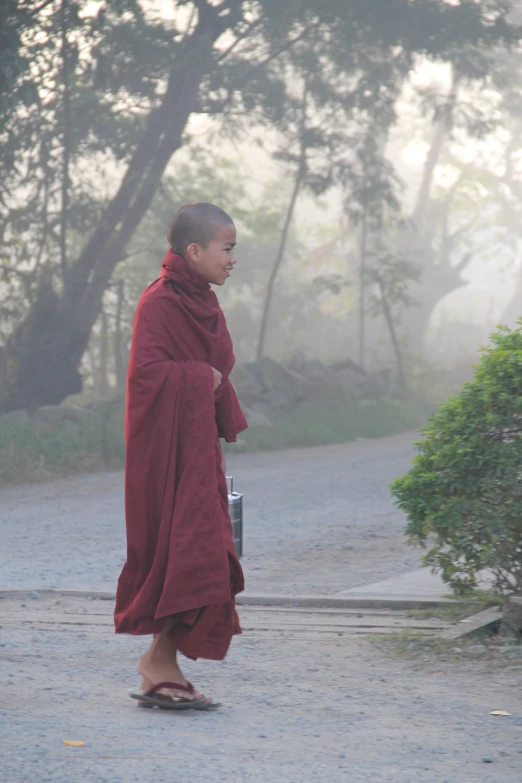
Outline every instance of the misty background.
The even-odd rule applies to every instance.
[[[68,422],[67,439],[78,438],[84,419],[71,408],[103,412],[102,453],[110,460],[123,448],[110,443],[118,431],[134,312],[142,289],[157,276],[167,247],[166,230],[173,213],[186,202],[211,200],[230,213],[238,228],[237,266],[228,285],[218,291],[237,352],[236,385],[254,428],[267,430],[255,445],[295,445],[382,434],[420,426],[437,404],[472,375],[471,365],[498,324],[516,325],[522,309],[521,230],[522,146],[521,3],[498,0],[364,0],[301,0],[282,4],[267,0],[120,0],[110,3],[87,0],[0,1],[0,414],[20,430],[37,421],[38,447],[28,437],[15,450],[45,452],[44,460],[64,462],[68,447],[48,446],[58,427]],[[340,418],[374,421],[333,435],[334,424],[304,437],[305,423],[331,414],[332,405]],[[13,436],[3,434],[12,472]],[[115,410],[114,431],[106,431]]]

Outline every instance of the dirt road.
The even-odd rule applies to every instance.
[[[1,783],[206,783],[217,780],[229,783],[484,783],[520,783],[522,770],[521,732],[522,657],[499,656],[507,661],[476,660],[444,661],[434,656],[415,660],[397,659],[350,627],[339,614],[327,625],[328,614],[312,611],[300,616],[241,606],[244,635],[235,639],[225,663],[186,663],[187,674],[201,689],[224,702],[217,713],[166,713],[139,709],[125,691],[139,684],[132,668],[147,640],[112,635],[112,602],[42,597],[2,600],[0,724]],[[66,747],[62,740],[82,741],[85,747]],[[489,715],[495,708],[512,714],[503,718]]]
[[[493,779],[516,783],[522,779],[522,659],[508,657],[499,665],[483,657],[449,660],[421,656],[417,661],[395,658],[353,628],[365,624],[356,618],[279,611],[274,615],[247,607],[239,609],[246,634],[235,639],[225,663],[187,662],[186,672],[199,688],[224,702],[217,713],[172,714],[138,709],[126,692],[138,684],[133,666],[148,640],[113,636],[110,602],[103,602],[101,621],[95,618],[97,602],[78,598],[72,609],[63,598],[43,595],[0,599],[0,688],[0,750],[2,783],[203,783],[320,783],[488,783]],[[410,436],[302,451],[231,457],[229,467],[246,501],[246,555],[244,563],[249,591],[260,593],[332,593],[400,574],[418,566],[418,553],[406,547],[403,535],[404,520],[391,503],[387,482],[407,469],[412,453]],[[101,474],[0,492],[0,586],[11,588],[92,588],[113,591],[125,555],[121,474]],[[81,740],[85,747],[66,747],[62,740]],[[496,708],[512,714],[501,719],[488,714]],[[72,623],[67,610],[79,616]],[[436,621],[426,623],[436,632]]]
[[[387,483],[407,469],[412,453],[412,435],[304,450],[231,456],[226,471],[234,475],[237,490],[245,493],[245,567],[248,591],[258,593],[333,593],[406,572],[419,566],[419,553],[407,547],[403,536],[404,516],[393,506]],[[113,589],[125,557],[122,473],[93,475],[0,491],[0,587],[38,587]]]

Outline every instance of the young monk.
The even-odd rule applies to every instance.
[[[243,573],[235,551],[228,508],[228,493],[219,438],[232,442],[247,425],[229,378],[235,359],[225,318],[210,284],[223,286],[235,267],[236,230],[230,217],[216,206],[204,202],[182,206],[171,222],[167,236],[171,247],[163,261],[160,277],[144,291],[136,311],[127,381],[125,502],[128,557],[118,583],[115,612],[116,633],[154,636],[148,651],[139,659],[137,670],[143,679],[140,690],[130,694],[142,706],[176,709],[208,709],[217,706],[185,680],[177,662],[178,651],[190,659],[224,659],[233,635],[241,632],[235,608],[235,595],[244,589]]]

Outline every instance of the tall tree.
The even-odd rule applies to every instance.
[[[367,104],[380,105],[383,112],[393,111],[393,94],[388,94],[390,68],[398,76],[413,66],[417,54],[458,62],[459,70],[477,76],[477,58],[466,59],[470,44],[489,49],[517,38],[506,19],[508,7],[502,0],[480,3],[464,0],[456,6],[440,0],[320,0],[294,0],[283,5],[275,0],[178,0],[174,5],[177,26],[150,18],[137,0],[126,0],[95,7],[81,0],[30,2],[22,3],[32,16],[17,38],[20,60],[32,58],[35,67],[20,71],[15,92],[28,82],[36,86],[33,101],[21,112],[15,107],[2,127],[0,170],[13,200],[2,207],[2,238],[8,249],[7,262],[16,261],[17,272],[30,271],[31,306],[5,345],[0,395],[0,410],[54,403],[81,389],[80,362],[102,305],[103,295],[132,235],[148,210],[172,155],[182,144],[188,121],[193,112],[214,114],[226,132],[238,133],[244,125],[284,123],[285,108],[297,78],[313,73],[309,93],[323,102],[325,87],[344,96],[346,117],[354,116]],[[94,200],[83,184],[90,166],[113,165],[121,174],[120,184],[109,197],[99,189]],[[56,133],[58,119],[66,104],[69,123],[67,161],[63,155],[63,134]],[[29,225],[38,213],[37,231],[16,233],[15,223]],[[291,68],[281,68],[281,57],[287,57]],[[55,251],[61,235],[63,254]],[[60,191],[67,207],[60,211]]]

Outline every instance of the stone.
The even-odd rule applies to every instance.
[[[391,386],[391,371],[388,367],[381,370],[369,372],[365,371],[362,367],[352,360],[349,359],[344,361],[330,366],[330,368],[335,374],[339,381],[345,389],[353,395],[362,397],[367,400],[379,398],[390,394]]]
[[[362,376],[365,375],[365,370],[357,363],[353,359],[348,358],[348,359],[330,365],[330,369],[337,373],[340,372],[349,370]]]
[[[303,360],[294,368],[297,372],[312,384],[310,391],[311,397],[315,399],[320,398],[335,401],[343,401],[346,397],[341,383],[335,372],[318,360]]]
[[[367,399],[377,399],[389,395],[390,391],[390,386],[391,372],[388,368],[374,372],[368,373],[366,375],[359,384],[359,392]]]
[[[488,652],[488,648],[485,645],[478,644],[472,645],[467,648],[468,655],[478,656],[482,655]]]
[[[354,396],[360,396],[360,385],[366,375],[364,369],[350,359],[344,361],[330,366],[329,368],[334,374],[339,384],[344,391]]]
[[[278,389],[274,388],[267,393],[264,398],[271,408],[276,410],[288,408],[292,407],[292,402],[297,402],[297,400],[292,401],[290,397],[282,391]]]
[[[284,367],[268,357],[264,357],[258,364],[259,369],[265,386],[267,390],[276,390],[286,396],[290,403],[296,403],[309,398],[314,385],[294,370]]]
[[[237,364],[231,375],[231,379],[239,399],[243,405],[250,406],[262,397],[264,390],[263,385],[256,380],[253,373],[249,371],[247,364]]]

